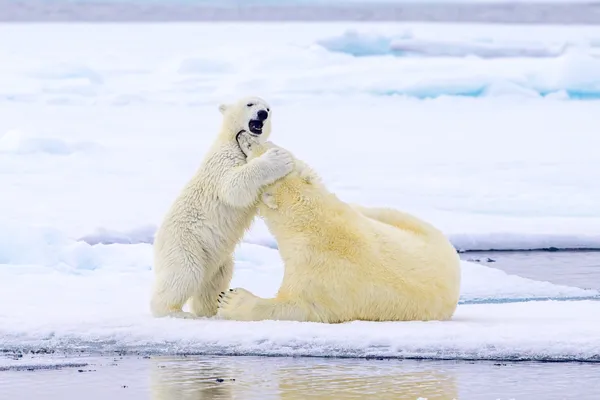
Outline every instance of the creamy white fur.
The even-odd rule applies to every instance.
[[[410,215],[392,209],[363,207],[342,202],[321,183],[316,173],[297,159],[295,171],[263,190],[259,211],[277,242],[285,267],[283,282],[275,298],[269,299],[259,298],[241,287],[220,294],[219,318],[241,320],[288,320],[338,323],[355,320],[386,321],[427,320],[443,320],[451,318],[457,306],[460,289],[460,261],[455,249],[441,232],[429,224]],[[251,154],[250,159],[262,153],[270,144],[257,144],[253,138],[242,134],[243,146]]]
[[[264,122],[263,133],[255,138],[259,143],[268,139],[271,129],[271,110],[265,100],[250,96],[230,105],[221,105],[219,109],[223,115],[222,127],[215,141],[195,174],[183,189],[171,207],[158,230],[154,245],[154,266],[155,278],[151,301],[151,310],[154,317],[171,316],[188,318],[213,316],[217,310],[217,295],[228,287],[232,277],[234,261],[232,257],[235,247],[251,224],[256,214],[258,198],[261,188],[288,174],[293,168],[293,157],[284,149],[272,149],[248,162],[245,155],[238,146],[236,135],[243,130],[249,131],[249,121],[256,118],[260,110],[269,111],[269,118]],[[190,299],[191,313],[183,312],[182,307]]]

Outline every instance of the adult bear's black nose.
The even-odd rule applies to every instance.
[[[259,110],[257,113],[257,118],[261,121],[263,121],[267,119],[268,117],[268,112],[264,110]]]

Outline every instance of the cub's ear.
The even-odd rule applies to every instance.
[[[222,104],[220,105],[219,106],[219,110],[221,114],[224,114],[226,110],[227,110],[229,106],[226,104]]]

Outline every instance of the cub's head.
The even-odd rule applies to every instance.
[[[223,133],[228,135],[227,140],[234,140],[240,132],[245,132],[258,139],[259,142],[263,143],[267,140],[271,133],[271,118],[272,112],[270,106],[265,100],[258,97],[246,97],[232,104],[223,104],[218,107],[223,116]]]

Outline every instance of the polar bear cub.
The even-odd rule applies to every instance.
[[[233,251],[256,216],[258,197],[262,188],[291,172],[294,164],[293,157],[284,149],[272,148],[248,162],[236,139],[241,132],[245,132],[258,143],[264,142],[271,134],[271,110],[266,101],[257,97],[248,97],[230,105],[222,105],[218,108],[223,115],[222,127],[216,139],[198,169],[171,206],[157,232],[154,244],[154,265],[155,279],[151,299],[151,311],[154,317],[170,316],[188,318],[214,316],[217,310],[217,295],[228,287],[233,273]],[[190,299],[191,313],[181,311],[184,305]]]
[[[431,225],[412,216],[392,209],[352,206],[341,201],[322,184],[315,172],[297,159],[295,171],[263,190],[259,213],[276,239],[285,268],[282,284],[275,298],[268,299],[260,298],[241,287],[220,293],[218,318],[238,320],[286,320],[337,323],[355,320],[380,321],[443,320],[451,318],[457,306],[460,289],[460,261],[455,249],[443,234]],[[269,145],[258,144],[250,136],[243,134],[240,138],[241,147],[247,151],[250,159],[261,156]]]

